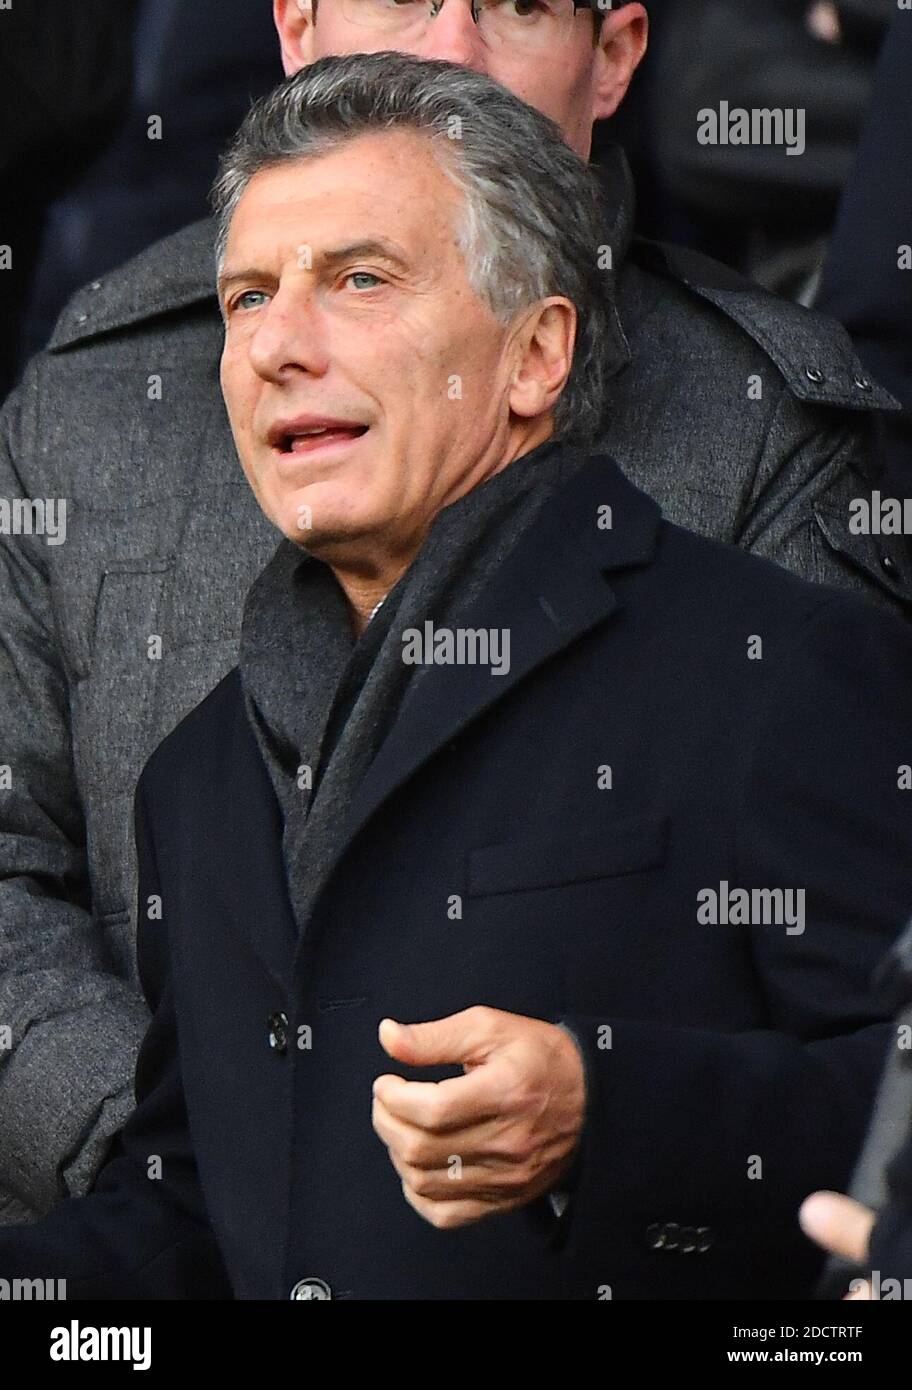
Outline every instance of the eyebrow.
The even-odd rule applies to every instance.
[[[394,243],[382,238],[375,238],[354,242],[322,252],[315,259],[314,267],[330,269],[349,260],[370,256],[379,257],[404,272],[409,268],[404,251]],[[274,275],[256,267],[249,267],[225,272],[218,276],[218,290],[221,298],[233,284],[251,281],[275,281]]]

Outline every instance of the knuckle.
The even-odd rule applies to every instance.
[[[397,1147],[398,1154],[403,1164],[410,1168],[417,1168],[422,1159],[423,1142],[419,1137],[407,1136],[401,1140]]]
[[[407,1180],[413,1192],[420,1197],[432,1198],[435,1185],[433,1175],[417,1170],[407,1170]]]

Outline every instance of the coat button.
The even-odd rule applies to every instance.
[[[814,384],[821,384],[824,380],[824,374],[818,367],[808,366],[805,372],[807,379]]]
[[[298,1281],[291,1290],[290,1299],[294,1301],[317,1300],[331,1300],[332,1296],[330,1286],[320,1278],[310,1277]]]
[[[684,1254],[696,1252],[705,1253],[712,1247],[713,1235],[711,1228],[705,1226],[697,1228],[682,1226],[676,1223],[654,1223],[647,1228],[646,1234],[650,1249],[674,1251]]]
[[[284,1011],[270,1015],[268,1022],[269,1033],[268,1038],[270,1047],[282,1056],[287,1052],[288,1036],[288,1019]]]
[[[659,1223],[654,1223],[647,1228],[646,1233],[650,1248],[658,1250],[664,1247],[665,1243],[665,1228]]]
[[[883,569],[886,573],[897,579],[899,578],[899,573],[897,564],[889,554],[883,554],[880,558],[880,562]]]
[[[666,1249],[675,1250],[679,1248],[679,1237],[681,1229],[678,1223],[666,1223],[664,1227],[664,1245]]]
[[[681,1231],[681,1242],[679,1248],[682,1254],[686,1254],[694,1252],[697,1248],[696,1232],[694,1228],[690,1227],[683,1227]]]

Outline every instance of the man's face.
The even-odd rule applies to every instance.
[[[327,561],[371,554],[372,543],[407,563],[438,511],[497,469],[508,433],[512,338],[469,285],[458,242],[462,196],[442,170],[424,136],[398,131],[361,136],[325,156],[262,171],[250,181],[232,221],[219,285],[226,324],[221,380],[239,457],[263,511],[287,536]]]
[[[444,59],[486,74],[558,123],[568,144],[585,159],[589,156],[593,121],[612,115],[623,98],[633,74],[645,51],[648,23],[642,3],[625,4],[605,14],[596,44],[595,35],[596,14],[580,10],[562,33],[558,52],[551,47],[529,52],[513,46],[487,46],[472,18],[469,0],[445,0],[437,16],[418,35],[390,36],[351,21],[352,6],[341,0],[318,0],[316,19],[312,22],[311,0],[274,0],[275,17],[282,43],[283,63],[288,76],[320,57],[394,49],[421,57]],[[503,0],[525,12],[533,10],[537,0]]]

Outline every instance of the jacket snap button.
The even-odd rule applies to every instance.
[[[270,1015],[268,1022],[269,1031],[268,1038],[270,1047],[281,1055],[287,1053],[288,1033],[288,1019],[284,1011]]]
[[[880,557],[881,566],[886,572],[895,578],[899,578],[899,572],[896,563],[889,554],[885,554]]]
[[[806,376],[808,380],[815,384],[819,384],[823,382],[824,378],[823,372],[815,367],[806,367]]]
[[[290,1301],[331,1300],[332,1296],[330,1287],[324,1280],[314,1277],[310,1277],[298,1281],[291,1290]]]
[[[869,391],[871,388],[871,383],[867,378],[860,376],[856,376],[854,379],[854,383],[857,388],[863,391]]]

